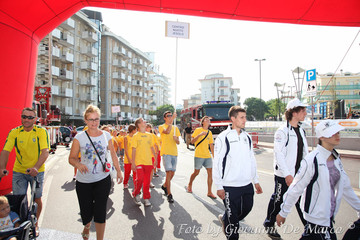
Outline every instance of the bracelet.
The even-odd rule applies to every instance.
[[[36,172],[38,172],[38,169],[34,167],[32,168],[35,169]]]

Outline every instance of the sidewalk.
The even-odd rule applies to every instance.
[[[341,156],[349,158],[358,159],[360,160],[360,151],[345,150],[337,149],[336,149],[341,155]],[[270,142],[260,142],[259,140],[258,145],[259,147],[268,148],[273,148],[274,144]],[[311,147],[308,148],[311,150]]]

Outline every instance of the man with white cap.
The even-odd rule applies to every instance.
[[[295,98],[287,103],[285,115],[287,121],[275,132],[274,139],[274,171],[275,189],[270,199],[267,212],[267,216],[264,222],[265,229],[268,236],[274,239],[280,239],[281,237],[274,227],[276,219],[276,215],[279,213],[281,205],[283,201],[283,196],[292,182],[294,177],[300,166],[300,163],[304,156],[308,155],[308,147],[304,129],[301,126],[301,121],[304,121],[307,114],[306,109],[307,105],[301,102],[299,99]],[[305,226],[306,222],[303,218],[299,203],[295,204],[300,217],[300,218]]]
[[[278,226],[284,223],[292,207],[297,201],[301,194],[301,208],[307,223],[301,239],[337,239],[333,227],[334,218],[339,208],[342,196],[360,215],[360,200],[355,193],[350,184],[350,181],[342,165],[340,156],[334,148],[340,143],[340,136],[339,132],[345,129],[333,120],[327,120],[320,123],[316,126],[316,137],[320,140],[316,149],[310,153],[302,160],[300,168],[295,176],[294,180],[284,196],[284,200],[279,213],[276,218]]]

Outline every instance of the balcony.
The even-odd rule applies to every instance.
[[[121,104],[122,105],[126,105],[126,100],[125,99],[121,99],[120,105]]]
[[[128,88],[127,91],[130,95],[132,91],[131,88]]]
[[[121,112],[120,115],[122,118],[125,118],[125,112]]]
[[[113,98],[111,102],[111,104],[119,104],[120,103],[119,99],[115,98]]]
[[[133,80],[132,83],[133,86],[142,86],[142,81],[137,80]]]
[[[60,49],[56,47],[53,47],[52,50],[52,56],[56,58],[60,58]]]
[[[142,77],[143,75],[143,71],[142,70],[134,69],[133,70],[132,74],[137,75]]]
[[[98,65],[96,63],[92,62],[81,62],[80,67],[80,69],[84,70],[93,71],[97,71]]]
[[[65,33],[61,32],[61,36],[60,40],[61,44],[66,45],[64,46],[70,47],[74,45],[74,37],[69,34],[70,33]]]
[[[127,78],[127,81],[130,82],[131,82],[131,79],[132,81],[130,74]]]
[[[73,110],[72,107],[65,107],[64,112],[66,115],[72,115],[73,114]]]
[[[96,57],[98,54],[98,50],[96,48],[92,47],[81,47],[81,53],[89,57]]]
[[[115,79],[120,79],[120,73],[118,72],[113,72],[112,74],[112,78]]]
[[[119,89],[117,85],[113,85],[110,89],[111,91],[116,93],[120,90]]]
[[[142,103],[136,103],[132,104],[132,107],[135,108],[142,108]]]
[[[97,77],[92,77],[94,76],[90,77],[90,80],[86,78],[84,78],[84,77],[80,79],[80,85],[92,86],[96,86],[97,81],[96,78]]]
[[[337,96],[329,95],[322,95],[319,97],[320,96],[316,96],[320,98],[317,100],[334,100],[334,97],[336,97],[336,100],[342,100],[340,99],[349,100],[358,100],[360,99],[360,95],[359,94],[355,95],[354,94],[352,95],[335,95]]]
[[[62,23],[61,24],[60,26],[64,28],[64,29],[71,30],[75,28],[75,21],[72,19],[70,18],[66,20]]]
[[[43,46],[39,46],[38,55],[48,55],[48,46],[42,45]]]
[[[138,58],[134,58],[132,62],[133,64],[142,65],[143,65],[143,60]]]
[[[317,90],[320,91],[325,90],[326,87],[326,91],[335,90],[359,90],[360,88],[360,84],[354,84],[352,85],[328,85],[327,87],[325,86],[317,86]]]
[[[69,81],[73,80],[73,72],[65,69],[61,69],[59,78],[60,78],[64,80],[71,80]]]
[[[126,105],[129,106],[131,106],[131,101],[129,99],[127,102],[126,100]],[[131,116],[131,115],[130,114],[130,116]]]
[[[225,84],[221,84],[217,87],[222,88],[228,88],[229,86]]]
[[[132,66],[133,65],[129,64],[128,63],[127,67],[131,72],[132,67]]]
[[[126,88],[123,86],[121,86],[120,89],[121,92],[126,93]]]
[[[59,95],[59,86],[53,86],[55,85],[51,86],[51,93],[55,95]]]
[[[51,66],[52,75],[55,76],[60,76],[60,69],[59,68],[55,66]]]
[[[82,34],[82,38],[88,41],[93,43],[98,41],[98,34],[95,32],[88,31],[84,31]]]
[[[62,59],[64,62],[73,63],[74,61],[74,55],[71,53],[67,52],[62,55]]]
[[[72,98],[73,96],[73,90],[68,88],[65,88],[59,95],[63,97],[65,97]]]
[[[142,97],[143,95],[143,93],[141,92],[133,92],[132,96],[137,97]]]
[[[61,37],[61,31],[59,29],[55,28],[52,32],[52,37],[55,38],[60,39]]]
[[[121,47],[116,47],[113,49],[113,53],[116,54],[123,56],[127,56],[126,53],[126,49]]]
[[[120,74],[120,79],[125,80],[126,80],[126,75],[123,73]]]

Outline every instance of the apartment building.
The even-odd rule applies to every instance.
[[[329,118],[334,116],[337,118],[346,118],[345,114],[351,109],[360,111],[360,73],[342,72],[341,73],[337,74],[330,73],[324,74],[317,74],[317,102],[318,102],[315,106],[315,111],[321,114],[323,118]]]
[[[62,113],[63,118],[75,124],[83,124],[82,118],[82,114],[88,104],[98,105],[99,62],[100,44],[100,21],[96,22],[90,20],[87,15],[79,11],[60,25],[44,38],[39,45],[37,71],[35,87],[51,87],[51,94],[50,103],[59,107]],[[101,20],[101,13],[98,18]]]
[[[239,105],[240,99],[239,94],[241,89],[237,88],[232,88],[233,82],[232,77],[226,77],[222,74],[216,73],[218,74],[214,74],[206,75],[204,79],[200,79],[201,87],[201,102],[203,103],[207,101],[229,101],[235,105]]]
[[[101,99],[100,106],[103,115],[101,119],[111,121],[117,118],[120,120],[127,120],[131,121],[139,117],[149,120],[149,85],[150,79],[148,76],[148,66],[152,63],[147,54],[132,46],[123,38],[110,31],[105,25],[102,34],[101,59],[100,97]],[[120,106],[120,112],[118,113],[112,111],[114,106]]]

